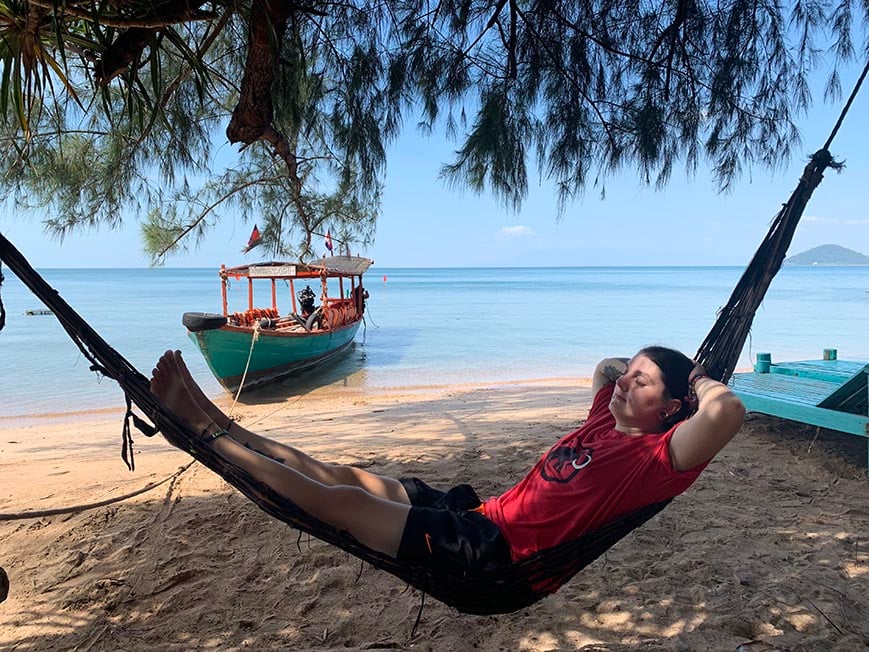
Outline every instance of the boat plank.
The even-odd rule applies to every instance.
[[[730,381],[731,387],[743,402],[747,411],[760,413],[863,437],[869,440],[869,367],[866,363],[840,360],[822,360],[769,364],[767,357],[768,372],[751,372],[734,374]],[[867,441],[867,474],[869,474],[869,441]]]

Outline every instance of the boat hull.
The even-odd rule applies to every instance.
[[[189,333],[191,338],[198,346],[212,372],[223,387],[231,392],[237,391],[244,376],[244,387],[248,388],[287,377],[325,362],[346,351],[352,342],[360,325],[360,320],[337,329],[319,332],[305,333],[261,330],[252,350],[253,329],[231,326]]]

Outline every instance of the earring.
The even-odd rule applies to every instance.
[[[659,413],[659,417],[662,421],[666,420],[670,415],[665,411],[667,410],[661,410]]]

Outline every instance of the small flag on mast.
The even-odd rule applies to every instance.
[[[255,247],[262,243],[261,236],[256,224],[253,229],[247,245],[242,251],[242,253],[246,253]]]
[[[327,233],[325,237],[325,245],[327,249],[328,249],[330,253],[333,251],[333,245],[331,236],[329,231],[327,229]]]

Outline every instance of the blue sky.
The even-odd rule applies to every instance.
[[[361,253],[374,258],[378,267],[673,265],[746,265],[768,228],[769,222],[795,187],[808,156],[825,142],[845,99],[827,106],[818,99],[813,110],[799,121],[803,141],[789,161],[774,173],[757,167],[744,176],[728,194],[719,194],[707,168],[701,167],[693,179],[687,179],[684,170],[676,167],[668,187],[659,191],[641,184],[635,175],[628,172],[607,181],[605,199],[594,189],[568,207],[559,220],[553,188],[532,179],[529,196],[518,213],[507,210],[492,196],[451,189],[438,179],[439,167],[451,158],[455,145],[436,132],[431,137],[418,135],[411,126],[389,152],[382,211],[373,245]],[[791,254],[832,242],[869,255],[869,215],[866,184],[869,179],[869,89],[862,90],[831,148],[834,156],[846,160],[847,168],[840,174],[830,171],[810,202],[791,246]],[[121,230],[100,229],[69,237],[61,243],[44,235],[39,219],[0,213],[0,230],[38,267],[140,267],[149,264],[140,247],[138,223],[129,217]],[[257,259],[258,251],[241,256],[253,223],[226,218],[195,251],[169,258],[166,266],[201,267],[238,264]],[[843,92],[849,93],[857,70],[842,74]]]

